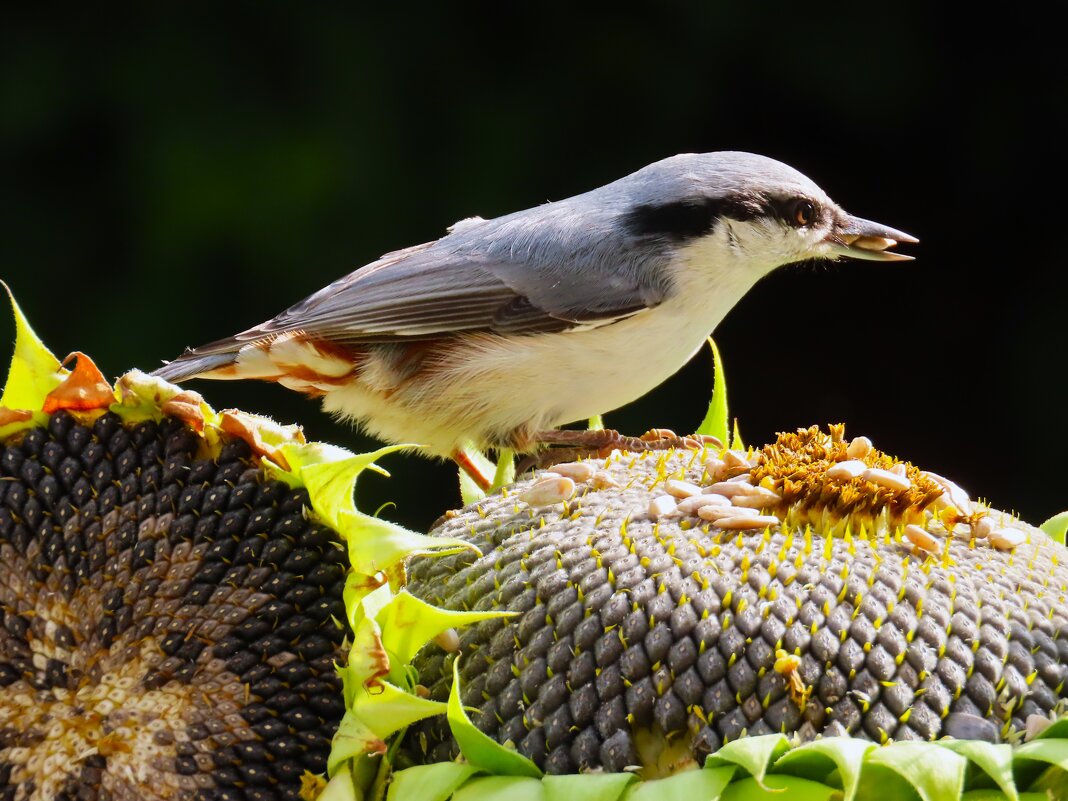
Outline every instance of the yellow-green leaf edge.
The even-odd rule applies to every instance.
[[[705,417],[695,433],[714,436],[725,446],[730,445],[728,423],[729,417],[725,368],[719,350],[713,339],[709,337],[707,341],[713,356],[713,393]]]
[[[417,677],[393,654],[412,655],[444,625],[474,622],[459,614],[444,612],[403,637],[380,626],[412,618],[413,599],[403,591],[403,563],[410,555],[450,553],[473,548],[465,541],[421,535],[358,511],[352,500],[358,476],[367,469],[385,473],[374,461],[399,447],[361,455],[320,443],[304,443],[295,439],[275,443],[288,465],[264,459],[264,470],[295,487],[307,488],[312,508],[308,513],[340,534],[354,566],[345,585],[346,614],[352,633],[348,664],[338,669],[344,679],[346,710],[330,760],[331,779],[319,796],[320,801],[383,801],[426,801],[402,790],[426,786],[433,773],[434,801],[473,799],[481,801],[567,801],[578,798],[594,801],[639,801],[646,798],[674,801],[756,801],[785,798],[896,801],[907,798],[922,801],[1029,801],[1068,797],[1068,720],[1057,721],[1031,742],[1016,746],[993,746],[965,741],[891,743],[882,747],[856,738],[828,738],[799,746],[780,734],[749,737],[729,743],[709,758],[702,770],[683,772],[668,778],[644,780],[633,774],[590,774],[538,776],[531,762],[493,742],[477,741],[468,760],[415,767],[389,774],[373,747],[389,755],[402,728],[415,720],[446,712],[450,705],[429,701],[417,694]],[[0,428],[0,440],[48,422],[40,404],[68,373],[33,331],[12,297],[16,328],[15,354],[2,397],[14,407],[33,411],[32,419]],[[118,380],[112,410],[129,420],[163,416],[159,407],[182,390],[136,370]],[[460,706],[458,672],[450,698],[454,725],[470,726]],[[206,440],[218,429],[220,415],[203,403]],[[508,775],[491,775],[488,766],[505,763]],[[272,437],[288,429],[271,428]]]

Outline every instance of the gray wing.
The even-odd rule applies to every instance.
[[[343,344],[409,341],[462,332],[484,331],[505,334],[521,334],[562,331],[581,326],[606,324],[659,304],[664,294],[661,287],[629,278],[626,272],[602,268],[584,269],[580,263],[565,269],[540,257],[536,266],[520,261],[506,263],[493,255],[462,252],[441,245],[446,239],[389,254],[335,282],[266,322],[230,338],[195,349],[197,355],[232,352],[244,344],[295,330]]]

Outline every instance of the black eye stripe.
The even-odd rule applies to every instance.
[[[792,227],[800,227],[818,222],[822,212],[821,204],[809,198],[796,196],[775,198],[754,195],[746,197],[712,198],[642,205],[625,214],[623,225],[630,235],[638,237],[655,237],[682,242],[712,233],[719,218],[724,217],[744,221],[763,216],[771,216]],[[811,208],[799,220],[799,206],[807,203]]]
[[[738,220],[749,220],[767,213],[766,207],[756,199],[720,198],[645,205],[639,206],[625,215],[623,224],[628,233],[637,237],[658,237],[678,241],[683,241],[712,233],[718,219],[725,216]]]

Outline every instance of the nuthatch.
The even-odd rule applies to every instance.
[[[802,260],[847,257],[883,261],[910,259],[887,249],[899,242],[918,242],[906,233],[844,213],[812,180],[780,162],[746,152],[720,152],[672,156],[590,192],[493,219],[470,218],[453,225],[442,239],[391,253],[341,278],[268,321],[236,335],[189,351],[156,372],[171,382],[191,378],[268,380],[322,399],[324,409],[354,421],[383,441],[420,443],[430,454],[454,458],[485,486],[464,451],[469,445],[525,451],[553,439],[553,428],[618,408],[651,390],[683,366],[732,307],[760,278],[781,265]]]

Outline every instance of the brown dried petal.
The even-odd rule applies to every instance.
[[[64,367],[73,359],[77,360],[73,371],[64,379],[62,383],[46,396],[42,410],[46,413],[50,414],[60,410],[85,411],[109,408],[116,400],[113,388],[90,358],[82,352],[72,352],[64,361]]]
[[[201,405],[204,399],[197,393],[190,391],[185,391],[175,396],[161,405],[161,411],[165,414],[175,417],[187,423],[198,432],[203,432],[205,420]]]

